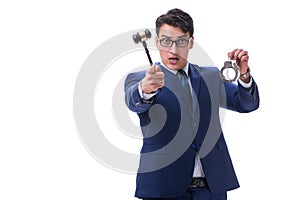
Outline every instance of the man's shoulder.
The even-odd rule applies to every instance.
[[[199,72],[201,76],[214,76],[219,75],[219,69],[217,67],[213,66],[200,66],[196,64],[192,64],[190,65],[193,70]]]
[[[127,76],[133,76],[137,77],[144,76],[146,72],[146,70],[141,70],[139,71],[133,71],[128,73]]]
[[[190,63],[192,67],[193,67],[197,70],[201,72],[212,72],[216,73],[214,72],[219,72],[219,69],[217,67],[213,66],[201,66],[196,64]]]
[[[129,72],[126,76],[126,80],[125,78],[126,82],[128,81],[131,81],[136,80],[134,81],[140,80],[145,76],[146,70],[143,70],[139,71]]]

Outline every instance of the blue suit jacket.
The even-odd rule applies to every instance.
[[[189,64],[189,74],[193,90],[193,99],[190,103],[184,94],[183,88],[177,76],[161,66],[161,68],[165,75],[165,85],[151,100],[145,100],[141,99],[138,90],[139,81],[145,76],[145,71],[136,72],[128,74],[125,81],[125,100],[127,105],[130,110],[137,113],[139,117],[142,133],[144,137],[141,152],[139,169],[137,175],[135,196],[142,198],[150,197],[155,198],[170,198],[182,195],[187,189],[192,179],[195,161],[196,152],[198,151],[200,155],[203,168],[210,190],[215,193],[223,192],[237,188],[239,185],[231,160],[223,134],[220,123],[219,110],[220,107],[243,113],[250,112],[258,108],[259,104],[259,96],[257,87],[255,81],[250,89],[243,88],[240,84],[225,83],[219,79],[219,70],[215,67],[200,67],[193,64]]]

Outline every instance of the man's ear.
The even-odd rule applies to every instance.
[[[158,36],[155,36],[155,40],[156,48],[159,49],[158,38]]]
[[[189,49],[192,49],[194,44],[194,37],[193,35],[191,41],[190,39]]]

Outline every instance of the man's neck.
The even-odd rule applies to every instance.
[[[175,74],[176,74],[178,70],[172,69],[171,69],[167,67],[161,62],[161,65],[172,73]],[[189,63],[188,61],[186,65],[183,69],[186,73],[187,75],[188,73],[189,67]]]

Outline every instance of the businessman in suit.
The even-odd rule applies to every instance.
[[[179,9],[175,8],[158,17],[156,21],[156,46],[160,52],[161,62],[156,63],[145,71],[141,71],[128,74],[125,81],[125,101],[129,109],[138,115],[143,136],[143,145],[141,151],[139,168],[137,173],[135,197],[147,200],[223,200],[227,199],[227,191],[238,188],[239,184],[234,170],[220,123],[219,114],[219,107],[243,113],[247,113],[256,110],[259,106],[259,96],[257,86],[251,74],[248,64],[249,57],[248,52],[242,49],[236,49],[228,52],[228,57],[239,65],[240,77],[237,83],[224,82],[220,79],[218,67],[201,67],[188,61],[189,50],[193,48],[194,40],[193,34],[194,30],[193,21],[189,14]]]

